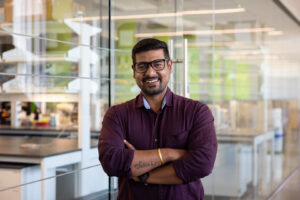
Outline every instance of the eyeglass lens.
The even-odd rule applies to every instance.
[[[135,68],[137,72],[145,72],[149,69],[148,68],[150,64],[151,66],[155,71],[159,71],[164,69],[165,65],[165,61],[168,59],[158,59],[160,60],[156,60],[149,62],[143,62],[137,63],[135,64]]]

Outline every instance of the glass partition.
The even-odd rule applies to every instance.
[[[1,169],[0,173],[5,177],[10,176],[10,181],[1,184],[0,193],[0,199],[7,199],[33,200],[44,199],[55,199],[59,200],[72,199],[93,199],[106,200],[116,195],[113,191],[109,192],[108,187],[108,178],[104,172],[100,165],[94,165],[75,171],[76,165],[68,165],[57,168],[55,174],[52,176],[41,180],[37,177],[28,176],[29,172],[31,174],[39,170],[38,165],[25,166],[27,165],[20,166],[19,164],[18,169]],[[27,176],[28,182],[22,183],[18,183],[19,179]],[[12,167],[13,164],[7,164],[7,167]]]
[[[72,170],[77,170],[98,164],[97,139],[100,133],[102,119],[109,106],[109,50],[92,44],[93,36],[99,32],[85,27],[85,33],[77,39],[88,43],[84,45],[78,41],[72,42],[61,40],[54,40],[34,35],[14,33],[4,30],[0,32],[1,42],[0,55],[0,135],[1,151],[0,168],[3,173],[4,181],[1,185],[1,189],[6,185],[5,181],[9,178],[10,169],[17,168],[20,176],[16,177],[14,184],[25,184],[34,180],[45,179],[55,176],[61,167],[72,166]],[[104,183],[100,178],[101,187],[108,190],[108,178],[101,168],[99,171],[105,179]],[[44,199],[44,187],[36,192],[42,194],[36,199]],[[28,197],[19,197],[24,198],[31,199],[32,192],[27,192]],[[23,164],[34,167],[23,170]],[[52,184],[50,188],[56,186]]]
[[[219,145],[218,153],[214,171],[211,177],[207,177],[203,180],[206,191],[207,198],[219,197],[239,199],[266,199],[285,177],[282,173],[290,173],[299,163],[298,157],[292,167],[282,167],[284,160],[292,159],[287,149],[284,149],[283,142],[290,143],[297,145],[298,141],[293,141],[289,139],[298,134],[297,129],[287,130],[288,125],[282,125],[288,117],[284,112],[289,109],[284,109],[285,104],[293,105],[295,110],[299,110],[297,101],[291,104],[294,94],[286,87],[286,95],[278,96],[278,87],[273,83],[284,80],[284,84],[290,85],[293,81],[289,77],[293,77],[290,66],[285,69],[286,77],[282,79],[278,73],[276,67],[283,60],[288,60],[299,67],[299,62],[292,58],[296,51],[293,47],[288,45],[290,37],[298,41],[294,33],[299,32],[299,28],[273,1],[255,1],[250,2],[242,0],[236,1],[223,1],[213,0],[212,5],[214,11],[211,26],[213,30],[210,35],[213,39],[212,47],[206,51],[211,63],[208,85],[210,94],[208,97],[210,105],[214,115]],[[232,179],[232,185],[222,181]],[[289,48],[289,53],[283,48]],[[290,122],[298,119],[294,117]],[[279,179],[278,174],[282,175]]]
[[[169,86],[174,93],[206,103],[213,112],[219,147],[214,169],[212,174],[202,180],[205,191],[205,199],[266,199],[299,164],[299,103],[300,95],[299,25],[277,1],[261,0],[230,0],[190,1],[170,0],[166,1],[78,0],[5,0],[0,2],[0,175],[0,199],[115,199],[117,194],[117,179],[107,177],[98,162],[97,139],[100,133],[102,119],[109,106],[122,103],[135,97],[140,91],[133,77],[131,51],[134,44],[144,38],[152,37],[165,41],[169,46],[170,54],[174,67]]]
[[[112,84],[112,88],[114,93],[112,103],[116,104],[134,97],[139,93],[139,88],[137,87],[133,78],[132,66],[131,49],[135,43],[144,38],[153,37],[164,41],[169,45],[170,49],[171,58],[176,59],[183,59],[182,46],[182,23],[182,2],[177,0],[159,2],[151,1],[126,1],[114,0],[112,3],[112,19],[112,28],[111,32],[112,44],[112,49],[116,49],[112,53],[114,58],[111,68],[113,77],[115,80],[116,85]],[[175,64],[173,76],[171,81],[174,85],[182,79],[181,75],[182,67],[182,61]],[[180,47],[175,47],[176,43],[180,44]],[[176,90],[180,93],[180,88]]]
[[[82,45],[64,43],[63,41],[52,41],[39,38],[33,38],[25,36],[21,36],[5,32],[0,35],[3,39],[2,44],[0,62],[1,64],[0,69],[0,73],[4,75],[12,75],[16,74],[23,75],[30,75],[37,79],[42,75],[46,80],[47,76],[64,77],[70,78],[71,77],[96,78],[96,79],[103,78],[108,78],[108,60],[109,50],[105,48],[101,48]]]
[[[108,47],[108,1],[106,0],[89,1],[75,0],[62,1],[56,0],[5,0],[2,4],[2,15],[0,23],[0,31],[12,33],[29,38],[42,38],[47,40],[45,41],[62,41],[68,44],[73,43],[77,44],[90,45],[96,47]],[[18,37],[14,37],[14,42],[18,41]]]

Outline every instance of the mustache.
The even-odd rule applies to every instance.
[[[147,76],[143,78],[142,81],[144,82],[148,80],[156,79],[160,80],[162,79],[158,76],[153,76],[149,77],[151,76]]]

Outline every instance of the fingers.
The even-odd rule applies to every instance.
[[[126,140],[124,140],[125,145],[130,149],[135,150],[135,147]]]
[[[139,182],[139,178],[137,177],[132,177],[132,178],[135,182]]]

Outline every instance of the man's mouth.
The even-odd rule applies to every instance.
[[[142,81],[145,83],[152,84],[150,83],[154,83],[160,81],[160,77],[145,77]]]
[[[158,79],[157,77],[156,79],[152,79],[144,81],[147,83],[153,83],[159,80]]]

